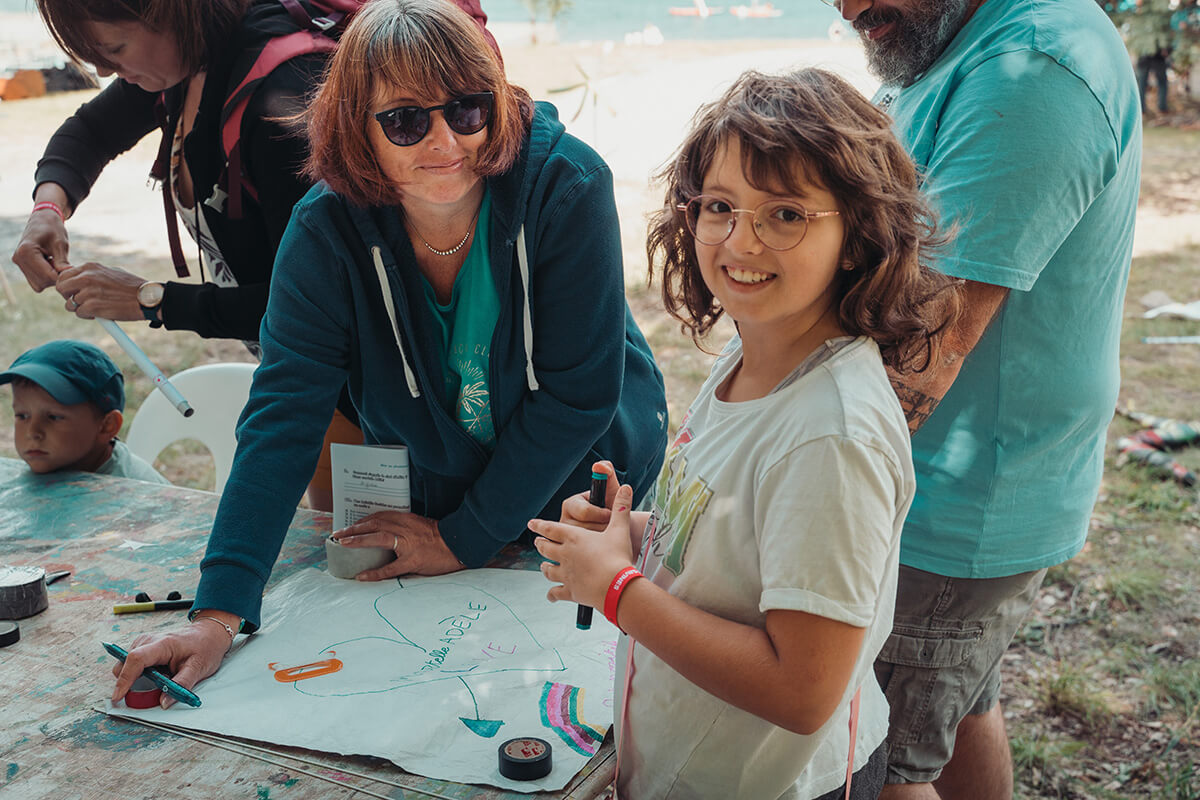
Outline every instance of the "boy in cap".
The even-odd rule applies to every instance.
[[[124,394],[122,373],[109,357],[94,345],[72,340],[56,340],[31,349],[17,358],[6,372],[0,373],[0,384],[12,382],[15,444],[19,454],[35,473],[41,474],[64,470],[86,471],[165,484],[170,483],[149,464],[133,453],[116,437],[123,423]]]

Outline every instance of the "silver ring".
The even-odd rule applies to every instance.
[[[393,534],[393,547],[392,549],[398,553],[399,539],[397,535]]]
[[[80,305],[73,295],[69,299],[73,306],[72,311],[77,310],[80,306]]]

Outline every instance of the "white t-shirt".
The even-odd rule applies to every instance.
[[[864,645],[838,709],[821,729],[807,737],[788,731],[714,697],[687,680],[643,647],[635,646],[626,728],[622,730],[619,711],[626,679],[622,668],[616,678],[620,796],[637,800],[812,798],[842,785],[847,764],[849,701],[860,686],[862,693],[855,762],[860,767],[886,736],[889,707],[874,678],[873,661],[892,627],[901,527],[915,488],[907,424],[872,339],[857,338],[800,377],[755,400],[735,403],[719,401],[713,393],[741,360],[741,341],[735,337],[715,364],[671,446],[658,479],[639,564],[646,577],[689,604],[739,623],[764,628],[768,609],[800,610],[866,629]],[[628,638],[622,636],[618,664],[625,666]]]

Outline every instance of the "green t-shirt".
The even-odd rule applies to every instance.
[[[444,305],[438,302],[432,287],[426,281],[424,285],[427,301],[439,326],[444,365],[445,396],[449,399],[446,409],[469,435],[490,452],[496,439],[491,411],[489,382],[490,348],[499,313],[499,301],[488,256],[490,193],[485,190],[471,247],[455,281],[449,303]]]
[[[939,265],[947,274],[1012,290],[936,411],[912,439],[918,491],[902,534],[901,563],[940,575],[975,578],[1002,577],[1062,562],[1081,549],[1101,480],[1106,429],[1113,412],[1119,382],[1118,349],[1138,190],[1141,136],[1136,85],[1121,38],[1093,0],[990,0],[982,4],[928,73],[906,89],[882,88],[877,98],[893,116],[896,130],[925,177],[925,191],[944,220],[958,225],[956,237]]]

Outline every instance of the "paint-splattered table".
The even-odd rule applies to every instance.
[[[49,609],[19,622],[21,641],[0,651],[0,788],[4,797],[103,800],[110,798],[233,798],[301,800],[376,796],[409,799],[434,797],[473,800],[532,798],[590,798],[599,795],[613,774],[612,746],[607,743],[563,792],[522,795],[493,788],[449,783],[411,775],[380,759],[338,756],[275,746],[273,751],[313,759],[327,766],[274,765],[92,711],[111,691],[111,659],[99,645],[104,639],[127,645],[139,634],[174,627],[183,619],[183,611],[114,616],[111,607],[143,590],[160,600],[173,590],[191,597],[218,497],[210,493],[90,474],[72,473],[36,476],[20,461],[0,458],[0,563],[72,571],[70,577],[48,586]],[[272,584],[301,567],[322,565],[330,516],[298,510],[272,576]],[[514,566],[521,558],[510,553],[494,566]],[[351,770],[390,782],[377,784],[350,774]],[[335,780],[336,784],[303,774],[301,768]]]

